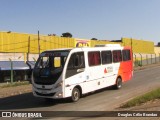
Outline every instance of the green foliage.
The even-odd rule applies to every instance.
[[[97,38],[93,38],[90,40],[99,40]]]
[[[160,99],[160,88],[159,88],[155,90],[154,90],[143,95],[137,97],[129,101],[120,107],[122,108],[126,108],[135,106],[140,105],[149,101],[157,99]]]
[[[62,33],[62,37],[67,37],[72,38],[72,34],[68,32],[64,33]]]

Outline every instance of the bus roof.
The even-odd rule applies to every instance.
[[[58,49],[51,49],[43,51],[43,52],[52,51],[63,51],[68,50],[72,50],[74,48],[60,48]]]
[[[108,44],[106,45],[98,45],[94,47],[81,47],[67,48],[54,49],[43,51],[44,52],[45,52],[49,51],[47,52],[52,51],[65,51],[69,50],[70,52],[70,50],[75,51],[89,51],[98,50],[96,51],[101,50],[99,51],[104,50],[119,50],[125,48],[125,47],[120,46],[122,45],[116,44]],[[129,48],[128,46],[127,48]]]
[[[95,45],[95,47],[121,47],[121,45],[119,44],[98,44],[100,45]]]

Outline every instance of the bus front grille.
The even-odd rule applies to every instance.
[[[42,96],[54,96],[56,94],[54,93],[44,94],[37,92],[36,93],[37,95]]]

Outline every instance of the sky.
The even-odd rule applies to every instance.
[[[96,38],[100,40],[119,40],[123,37],[132,38],[143,40],[147,40],[152,41],[156,44],[160,41],[160,0],[0,0],[0,31],[10,31],[23,33],[36,34],[39,29],[40,34],[46,35],[51,34],[55,34],[59,36],[66,32],[70,32],[74,38],[80,38],[87,39]]]

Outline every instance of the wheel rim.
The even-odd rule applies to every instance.
[[[76,102],[79,98],[79,94],[77,90],[76,91],[75,90],[73,94],[73,98]]]
[[[78,88],[74,88],[72,94],[72,100],[73,102],[77,102],[79,100],[80,96],[80,92]]]
[[[118,88],[121,88],[122,84],[122,82],[120,78],[118,78],[117,85]]]

